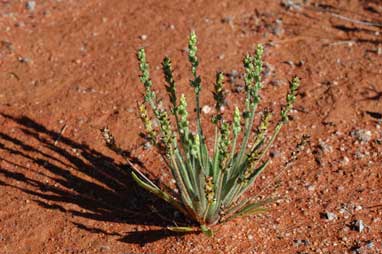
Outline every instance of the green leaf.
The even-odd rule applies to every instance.
[[[242,201],[242,202],[235,206],[231,208],[227,211],[227,216],[221,220],[225,222],[231,220],[240,216],[244,216],[249,215],[256,213],[262,212],[266,210],[263,206],[274,201],[276,199],[270,198],[267,199],[259,201],[251,202],[247,200]]]
[[[205,225],[203,223],[200,227],[202,232],[209,237],[212,237],[213,235],[213,231]]]
[[[170,226],[166,228],[169,230],[175,232],[181,232],[185,233],[192,232],[197,232],[200,230],[193,227],[174,227]]]
[[[189,215],[183,204],[179,202],[176,198],[169,194],[163,191],[158,187],[157,186],[153,186],[147,182],[139,178],[135,172],[131,171],[131,173],[132,177],[137,184],[141,187],[152,193],[170,204],[187,216]]]

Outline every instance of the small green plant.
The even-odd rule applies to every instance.
[[[272,113],[264,111],[257,127],[254,128],[255,113],[260,100],[259,90],[263,87],[261,78],[263,47],[259,44],[254,55],[246,55],[244,59],[245,104],[242,112],[235,106],[231,122],[224,119],[222,109],[225,99],[225,94],[223,86],[224,76],[221,72],[217,73],[214,94],[216,114],[212,117],[212,123],[215,127],[215,140],[212,153],[209,153],[201,123],[200,106],[201,79],[197,71],[199,63],[197,56],[197,37],[193,31],[189,36],[188,57],[191,65],[192,79],[189,84],[194,88],[196,111],[196,131],[192,132],[188,119],[187,101],[183,94],[178,98],[170,59],[165,57],[162,64],[167,91],[171,107],[168,111],[159,106],[159,100],[152,87],[149,71],[149,65],[146,59],[145,51],[142,47],[137,54],[141,73],[140,80],[143,84],[145,89],[144,101],[139,106],[140,116],[144,125],[147,139],[160,150],[175,181],[178,191],[176,195],[163,190],[146,177],[139,169],[129,161],[132,168],[131,174],[134,180],[142,187],[172,205],[187,217],[191,219],[198,224],[201,231],[208,235],[213,235],[210,226],[230,220],[239,216],[253,215],[265,211],[264,207],[271,199],[258,201],[254,198],[244,198],[244,192],[250,188],[259,174],[267,167],[270,160],[266,158],[270,148],[281,128],[288,120],[288,112],[292,109],[300,79],[294,77],[290,82],[290,90],[286,97],[286,104],[281,110],[281,114],[272,135],[267,135]],[[116,151],[120,152],[107,129],[103,134],[108,145]],[[169,227],[175,231],[191,231],[196,229],[190,227]],[[154,117],[159,124],[157,129],[153,123]],[[170,119],[170,115],[174,116],[174,125]],[[147,106],[151,109],[152,113],[148,113]],[[255,130],[252,138],[253,129]]]

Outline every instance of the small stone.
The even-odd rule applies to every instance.
[[[342,136],[343,134],[341,131],[337,130],[336,130],[334,134],[336,135],[334,136]]]
[[[295,65],[293,61],[292,60],[288,60],[283,63],[285,63],[292,67],[295,67]]]
[[[361,247],[353,247],[352,250],[353,248],[352,254],[362,254],[363,252]]]
[[[295,246],[298,247],[302,245],[306,246],[310,244],[309,240],[301,239],[303,240],[298,239],[293,241]]]
[[[100,251],[106,251],[110,250],[110,247],[108,246],[101,246],[100,249]]]
[[[244,91],[245,90],[245,86],[241,84],[235,84],[233,90],[233,92],[238,93],[240,93]]]
[[[359,232],[360,234],[364,229],[365,227],[363,221],[361,220],[357,220],[353,221],[352,225],[352,229]]]
[[[26,57],[18,57],[18,61],[21,63],[28,63],[32,61],[28,58]]]
[[[370,141],[371,139],[372,134],[371,131],[362,129],[357,129],[359,130],[354,130],[351,132],[351,136],[355,138],[359,141],[363,143],[366,143]]]
[[[302,1],[300,0],[283,0],[281,3],[282,6],[288,10],[292,10],[299,11],[302,9]]]
[[[31,10],[29,11],[34,11],[36,6],[36,2],[34,1],[27,1],[25,5],[26,9]]]
[[[253,240],[253,235],[252,234],[248,234],[247,236],[248,240]]]
[[[152,145],[151,142],[145,142],[144,145],[144,149],[147,150],[151,149]]]
[[[308,185],[307,188],[307,190],[312,192],[313,191],[315,190],[315,186],[313,185]]]
[[[304,60],[300,60],[296,65],[299,67],[301,67],[305,65],[305,61]]]
[[[341,160],[340,163],[343,165],[347,165],[349,162],[350,161],[348,157],[344,156]]]
[[[211,111],[211,107],[207,105],[204,105],[202,108],[202,112],[205,114],[209,114]]]
[[[145,40],[149,37],[145,34],[141,34],[143,35],[140,35],[140,39],[143,40]]]
[[[225,23],[231,25],[233,24],[233,17],[231,16],[225,16],[227,17],[223,17],[221,20],[222,23]]]
[[[318,145],[321,151],[322,149],[322,152],[326,153],[330,152],[329,153],[333,151],[333,150],[332,146],[328,145],[328,144],[321,140],[319,140]]]
[[[333,213],[329,212],[325,212],[324,214],[323,212],[323,217],[328,220],[331,221],[337,219],[337,215]]]
[[[368,241],[366,242],[366,246],[369,250],[370,249],[374,248],[374,244],[373,241]]]
[[[232,84],[236,84],[236,80],[238,79],[240,75],[238,71],[236,70],[232,70],[231,72],[227,73],[227,77],[228,77],[230,83]]]
[[[279,151],[275,150],[274,150],[270,152],[270,156],[273,158],[277,158],[281,156],[281,153]]]
[[[265,79],[269,77],[270,77],[270,76],[272,73],[274,69],[274,68],[271,64],[267,63],[266,63],[262,66],[264,66],[263,69],[263,73],[262,73]]]
[[[237,70],[233,70],[227,75],[230,77],[237,78],[239,76],[239,72]]]
[[[343,215],[342,216],[346,219],[349,218],[349,217],[351,213],[345,208],[341,208],[340,210],[339,208],[339,213]],[[347,227],[346,229],[348,229]]]
[[[281,80],[277,79],[275,80],[271,80],[270,85],[277,87],[278,87],[284,84],[285,83]]]
[[[275,22],[275,24],[272,29],[272,33],[277,36],[280,36],[284,34],[284,30],[282,26],[283,26],[283,21],[281,19],[277,19]]]

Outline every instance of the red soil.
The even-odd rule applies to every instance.
[[[1,0],[0,8],[0,254],[41,253],[328,253],[381,253],[382,221],[382,128],[382,55],[381,24],[382,6],[380,1],[313,1],[234,1],[144,1],[97,0],[79,1],[37,1],[34,9],[26,9],[26,1]],[[216,234],[212,239],[200,234],[179,235],[163,230],[170,224],[161,217],[173,218],[174,210],[138,188],[124,171],[122,160],[105,147],[98,129],[108,125],[121,146],[143,163],[155,179],[161,177],[165,172],[156,154],[142,147],[143,141],[139,134],[142,130],[136,111],[136,101],[141,98],[143,89],[138,79],[138,69],[135,55],[137,48],[146,47],[156,89],[164,97],[162,73],[159,68],[162,57],[167,54],[173,59],[179,91],[193,96],[188,81],[190,77],[186,54],[187,36],[192,29],[197,32],[199,39],[200,72],[203,79],[202,105],[214,106],[211,94],[216,69],[229,73],[235,70],[242,71],[241,62],[243,55],[261,42],[266,45],[265,61],[269,68],[262,93],[262,106],[277,110],[284,101],[288,79],[295,74],[302,78],[302,82],[292,120],[283,131],[272,149],[276,157],[253,189],[253,194],[270,185],[263,195],[280,195],[281,201],[271,205],[268,213],[258,216],[238,219],[215,228]],[[277,184],[273,183],[283,164],[304,133],[311,136],[309,144],[298,159],[279,179]],[[241,101],[243,94],[230,92],[228,96],[228,112]],[[355,231],[352,222],[363,220],[365,227],[362,232]],[[327,211],[337,216],[332,221],[325,218]],[[210,116],[204,115],[205,124]]]

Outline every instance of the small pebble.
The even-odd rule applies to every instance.
[[[277,158],[281,156],[281,153],[279,151],[275,150],[274,150],[270,152],[270,156],[273,158]]]
[[[333,213],[329,212],[324,212],[322,215],[322,217],[330,221],[337,219],[337,215]]]
[[[100,251],[109,251],[110,249],[110,247],[108,246],[101,246],[100,249]]]
[[[328,144],[321,140],[319,140],[319,144],[318,145],[321,151],[322,149],[322,152],[327,153],[329,152],[330,154],[333,150],[332,146],[328,145]]]
[[[353,221],[352,225],[352,229],[361,233],[363,231],[365,227],[362,220],[355,220],[357,221]]]
[[[343,208],[341,208],[340,210],[339,208],[339,213],[343,215],[342,216],[346,219],[349,218],[350,214],[350,213],[347,209]],[[348,229],[347,227],[346,229]]]
[[[145,150],[147,150],[151,149],[152,145],[151,142],[145,142],[144,147]]]
[[[18,57],[18,61],[21,63],[29,63],[31,60],[29,58],[25,57]]]
[[[299,67],[301,67],[305,65],[305,61],[304,60],[300,60],[296,65]]]
[[[362,254],[363,252],[361,247],[354,247],[356,248],[351,248],[353,249],[352,254]]]
[[[287,9],[287,10],[291,10],[300,11],[302,8],[301,4],[302,5],[301,1],[297,0],[283,0],[281,3],[281,5]]]
[[[271,80],[270,85],[277,87],[278,87],[284,84],[285,83],[281,80],[277,79],[275,80]]]
[[[244,91],[245,90],[245,86],[241,84],[235,84],[233,90],[233,92],[238,93],[240,93]]]
[[[36,2],[34,1],[27,1],[25,5],[26,9],[31,10],[29,11],[34,11],[36,6]]]
[[[236,70],[232,70],[229,74],[228,72],[228,76],[234,78],[240,77],[239,76],[239,72]]]
[[[371,249],[375,246],[374,245],[373,241],[369,241],[366,243],[366,247],[369,249]]]
[[[273,26],[272,33],[277,36],[280,36],[284,34],[283,23],[281,19],[277,19],[275,22],[275,25]]]
[[[348,157],[344,156],[341,160],[340,163],[343,165],[347,165],[349,162],[350,161]]]
[[[265,79],[269,77],[272,73],[274,69],[274,67],[270,64],[269,63],[265,63],[263,69],[263,73],[261,74],[263,74]]]
[[[202,112],[205,114],[207,114],[211,112],[211,107],[207,105],[204,105],[202,108]]]
[[[298,247],[302,245],[306,246],[310,244],[309,240],[305,240],[304,238],[303,240],[297,239],[299,240],[295,240],[293,241],[295,246]]]
[[[233,24],[233,17],[231,16],[225,16],[227,17],[223,17],[221,20],[222,23],[225,23],[231,25]]]
[[[140,35],[140,39],[143,40],[145,40],[149,37],[145,34],[141,34],[143,35]]]
[[[284,62],[285,63],[292,67],[295,67],[295,65],[293,61],[289,60]]]

